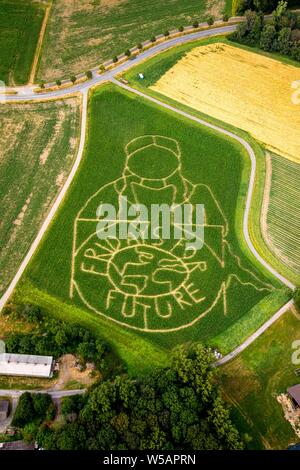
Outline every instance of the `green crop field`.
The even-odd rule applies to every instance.
[[[225,397],[233,406],[233,416],[241,431],[250,435],[252,439],[249,443],[250,448],[285,449],[291,444],[299,441],[291,426],[284,417],[282,406],[278,403],[277,398],[281,393],[286,393],[287,388],[300,382],[294,372],[297,366],[292,363],[293,342],[300,339],[300,317],[291,312],[287,312],[281,319],[236,358],[220,369],[221,376],[220,380]]]
[[[171,30],[180,26],[191,24],[196,20],[202,21],[209,12],[220,18],[225,8],[225,0],[166,0],[157,4],[157,0],[104,0],[98,1],[86,0],[83,5],[81,0],[70,1],[54,0],[45,38],[42,56],[38,73],[38,78],[48,81],[64,77],[68,78],[72,73],[78,73],[95,66],[105,60],[122,53],[127,49],[167,30]],[[231,0],[227,0],[227,4],[231,4]]]
[[[21,2],[18,0],[0,0],[0,41],[1,45],[0,54],[0,80],[10,85],[27,83],[29,76],[35,51],[44,14],[44,5],[30,0],[24,0]]]
[[[274,154],[275,155],[268,155],[268,168],[265,191],[265,209],[263,212],[263,218],[264,234],[266,241],[272,250],[280,260],[296,273],[299,281],[300,277],[300,218],[299,214],[300,196],[299,182],[300,180],[300,165]]]
[[[33,260],[27,270],[18,290],[18,296],[44,305],[56,315],[74,316],[99,327],[97,331],[113,343],[118,333],[121,339],[122,358],[133,368],[131,347],[134,342],[141,344],[140,357],[151,363],[149,351],[165,350],[183,342],[201,340],[210,341],[240,321],[244,321],[234,333],[231,344],[238,345],[243,336],[259,326],[273,310],[287,300],[287,293],[271,278],[266,276],[245,249],[241,249],[236,231],[241,229],[241,220],[236,221],[235,212],[237,207],[244,204],[245,188],[241,183],[249,177],[249,163],[247,154],[239,145],[224,137],[109,85],[94,91],[90,101],[88,138],[84,159],[64,203]],[[186,240],[147,240],[139,241],[124,239],[101,240],[96,234],[99,218],[95,215],[100,202],[118,204],[118,195],[126,196],[129,202],[142,203],[147,207],[152,203],[201,203],[205,205],[204,246],[201,250],[185,251]],[[215,178],[217,166],[222,178]],[[266,312],[265,301],[270,308]]]
[[[66,179],[75,157],[78,143],[79,125],[79,102],[75,97],[64,101],[41,103],[0,105],[1,126],[0,131],[0,276],[0,295],[4,291],[28,250],[61,187]]]

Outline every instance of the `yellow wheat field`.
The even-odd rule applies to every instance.
[[[273,151],[300,163],[300,104],[293,104],[292,97],[295,90],[292,86],[293,82],[300,80],[300,69],[263,56],[224,44],[219,43],[195,48],[189,52],[163,76],[159,80],[152,89],[202,112],[247,131]]]

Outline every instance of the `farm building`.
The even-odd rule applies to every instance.
[[[7,400],[0,400],[0,422],[6,420],[8,416],[9,412],[9,401]]]
[[[298,384],[288,389],[287,391],[292,400],[293,403],[296,408],[300,407],[300,384]]]
[[[53,357],[49,356],[41,356],[33,355],[17,354],[5,353],[0,355],[0,375],[13,376],[22,376],[33,377],[50,378],[52,375],[54,362]]]
[[[28,450],[34,450],[36,449],[36,445],[33,443],[27,443],[22,440],[18,440],[20,441],[16,441],[0,443],[0,451],[3,450],[23,450],[21,451]]]

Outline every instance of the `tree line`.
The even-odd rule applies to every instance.
[[[153,371],[148,377],[133,379],[124,374],[108,380],[103,380],[94,385],[86,394],[64,398],[61,407],[64,424],[59,427],[48,422],[49,411],[44,411],[45,419],[41,422],[40,417],[35,417],[30,400],[27,396],[27,405],[31,410],[31,416],[27,413],[29,423],[22,421],[24,438],[34,440],[44,449],[61,450],[199,450],[243,449],[244,445],[238,431],[231,421],[230,412],[220,395],[216,383],[216,372],[211,365],[213,358],[205,348],[198,344],[186,349],[182,347],[176,350],[170,367]]]
[[[290,57],[295,60],[300,61],[300,16],[292,12],[287,10],[287,2],[280,1],[272,15],[271,20],[265,20],[262,12],[258,12],[249,10],[245,12],[245,22],[239,24],[236,31],[228,37],[230,40],[238,43],[260,48],[265,51],[272,52],[277,52],[283,55]]]
[[[53,422],[56,412],[50,396],[46,394],[25,393],[21,397],[13,419],[13,425],[19,429],[23,438],[29,442],[37,442],[39,446],[45,449],[64,450],[135,450],[142,449],[165,450],[185,450],[240,449],[244,447],[243,440],[231,419],[230,411],[220,395],[217,383],[217,370],[211,366],[214,358],[210,351],[200,344],[177,348],[171,355],[171,365],[164,369],[156,369],[146,377],[129,377],[124,369],[116,359],[108,374],[103,374],[108,348],[104,343],[83,327],[54,319],[38,307],[31,305],[9,305],[4,313],[33,324],[33,328],[29,332],[9,334],[5,341],[9,352],[52,355],[57,358],[66,353],[72,353],[80,356],[82,360],[95,362],[101,370],[103,376],[85,394],[64,398],[61,405],[62,420]]]
[[[278,0],[233,0],[232,5],[232,15],[235,16],[239,15],[243,15],[247,10],[260,11],[267,14],[273,12],[276,8],[278,4]],[[299,0],[287,0],[287,4],[289,8],[296,8],[299,4]]]
[[[55,417],[56,411],[51,396],[45,393],[40,393],[32,394],[26,391],[20,398],[12,421],[12,425],[20,429],[23,439],[28,442],[34,441],[40,425],[46,422],[51,422]]]

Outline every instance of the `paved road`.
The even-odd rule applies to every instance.
[[[2,97],[7,102],[30,100],[53,99],[62,98],[72,93],[79,92],[85,92],[93,86],[100,84],[109,80],[115,76],[123,72],[154,55],[172,47],[176,46],[199,39],[210,37],[216,35],[225,34],[233,31],[236,29],[236,25],[228,25],[208,30],[199,31],[183,36],[178,37],[159,43],[147,50],[141,53],[133,60],[129,60],[100,75],[98,73],[98,69],[93,69],[93,77],[91,80],[66,88],[59,89],[51,92],[39,93],[34,93],[33,89],[37,86],[32,86],[16,87],[15,89],[20,94],[16,95],[7,95]]]
[[[109,80],[131,92],[198,123],[230,137],[237,141],[246,149],[251,161],[251,172],[243,221],[243,230],[246,242],[250,250],[259,262],[271,273],[284,284],[292,289],[296,288],[291,282],[279,273],[262,258],[253,245],[249,233],[248,221],[254,187],[256,168],[256,159],[255,154],[249,143],[237,135],[218,126],[209,123],[132,88],[116,80],[115,76],[144,60],[164,50],[193,40],[231,32],[235,29],[236,25],[228,25],[223,27],[197,32],[165,41],[140,54],[134,61],[127,61],[112,70],[99,75],[93,70],[93,78],[87,82],[81,83],[68,88],[41,94],[34,94],[32,86],[19,89],[19,95],[5,97],[7,102],[60,98],[75,92],[82,93],[82,108],[80,144],[75,163],[68,178],[29,250],[7,290],[0,300],[0,312],[9,298],[32,257],[63,199],[72,181],[81,161],[84,147],[87,119],[87,100],[88,90],[93,86]],[[261,334],[292,305],[290,302],[277,312],[256,332],[238,348],[229,355],[223,358],[223,363],[231,359]]]
[[[260,336],[271,326],[286,312],[293,307],[294,302],[291,300],[286,304],[278,311],[258,329],[239,346],[234,350],[214,363],[214,367],[220,366],[230,361],[238,355],[244,350]]]
[[[80,394],[84,394],[86,391],[86,389],[66,390],[57,391],[49,390],[18,390],[0,389],[0,396],[3,397],[9,397],[13,399],[15,398],[19,399],[22,394],[26,392],[32,393],[33,394],[42,393],[46,393],[50,395],[53,399],[63,398],[66,397]]]

